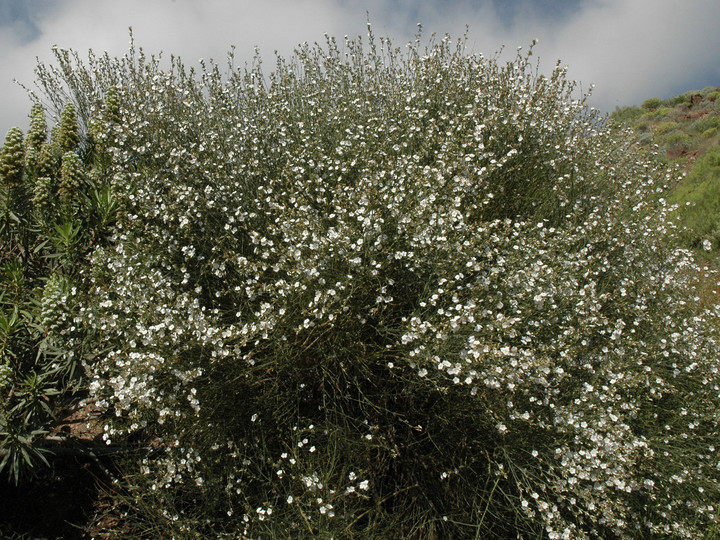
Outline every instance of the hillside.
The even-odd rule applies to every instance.
[[[668,202],[678,205],[679,219],[686,228],[683,234],[684,241],[706,259],[717,261],[720,241],[720,87],[707,87],[702,90],[692,91],[664,100],[649,98],[642,105],[617,109],[611,116],[611,120],[622,128],[631,130],[632,136],[639,146],[658,153],[660,159],[678,168],[683,178],[674,187]]]
[[[208,63],[195,72],[173,56],[168,70],[133,46],[123,59],[55,51],[56,66],[37,66],[44,99],[33,104],[29,131],[11,128],[0,151],[0,501],[0,537],[167,538],[543,538],[720,538],[720,429],[718,351],[720,340],[720,305],[704,301],[720,274],[684,247],[712,256],[718,248],[716,95],[709,91],[616,112],[613,123],[578,99],[561,65],[547,78],[537,75],[532,50],[503,65],[442,40],[395,50],[370,36],[370,49],[354,39],[300,48],[268,76],[258,62],[245,70]]]

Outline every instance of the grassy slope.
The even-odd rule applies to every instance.
[[[678,212],[681,222],[686,228],[683,233],[683,241],[689,247],[695,250],[710,262],[720,263],[720,87],[708,87],[702,90],[693,91],[665,100],[650,98],[639,107],[626,107],[615,111],[610,117],[620,127],[631,128],[638,145],[644,148],[656,150],[669,165],[678,167],[685,175],[674,187],[668,198],[670,203],[678,205]]]

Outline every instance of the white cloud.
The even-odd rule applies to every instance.
[[[717,23],[720,19],[720,3],[715,0],[695,0],[683,2],[672,0],[605,0],[592,2],[554,36],[549,36],[549,46],[553,54],[561,56],[571,67],[570,74],[575,78],[597,84],[596,97],[605,107],[637,103],[651,96],[668,97],[673,94],[695,89],[694,84],[720,84],[720,63],[717,58],[717,51],[720,46],[720,35],[717,31]]]
[[[584,82],[584,89],[595,83],[594,103],[608,111],[618,105],[633,104],[655,95],[662,97],[695,88],[695,84],[720,84],[720,64],[715,53],[720,46],[720,33],[715,29],[720,18],[720,2],[709,0],[573,0],[570,9],[546,11],[553,3],[546,0],[516,0],[513,22],[500,19],[490,1],[444,0],[421,2],[414,0],[262,0],[127,0],[120,2],[92,0],[55,1],[31,12],[41,36],[28,43],[21,43],[12,27],[0,26],[0,91],[4,97],[0,110],[0,137],[12,125],[26,126],[30,103],[23,90],[11,83],[13,77],[32,84],[36,55],[43,61],[52,61],[51,45],[73,49],[84,55],[88,49],[120,56],[128,51],[129,25],[133,27],[136,44],[148,52],[180,55],[187,65],[195,65],[199,58],[222,60],[231,45],[236,45],[236,57],[241,61],[251,60],[254,46],[260,46],[267,68],[271,70],[274,50],[287,57],[298,42],[322,41],[324,32],[339,38],[347,34],[352,37],[365,32],[366,10],[370,15],[376,36],[391,35],[397,46],[414,37],[417,23],[422,21],[426,38],[432,32],[460,37],[469,24],[469,49],[492,56],[503,44],[510,55],[517,46],[527,46],[534,37],[540,40],[535,52],[542,60],[542,71],[549,72],[558,58],[570,66],[569,75]]]

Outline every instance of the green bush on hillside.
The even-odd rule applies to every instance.
[[[667,121],[669,122],[664,122],[654,125],[654,135],[659,136],[664,135],[672,131],[676,130],[680,127],[677,122]]]
[[[643,114],[643,110],[640,108],[632,106],[626,107],[616,107],[616,109],[611,115],[613,120],[617,122],[625,123],[636,120],[640,116]]]
[[[720,116],[716,115],[708,115],[695,121],[692,125],[692,129],[697,132],[702,133],[710,129],[720,127]]]
[[[203,63],[197,74],[173,57],[169,70],[133,49],[122,60],[91,56],[86,64],[68,52],[57,51],[58,68],[37,70],[49,102],[63,108],[69,99],[85,126],[111,116],[118,119],[79,143],[96,165],[82,169],[56,136],[57,212],[69,219],[54,227],[76,266],[62,267],[78,289],[72,315],[78,331],[63,342],[81,355],[93,401],[106,413],[104,440],[109,444],[146,443],[158,451],[124,464],[125,535],[167,536],[488,538],[695,537],[716,522],[720,496],[717,344],[718,312],[702,309],[696,295],[697,267],[688,251],[674,248],[670,208],[660,195],[673,179],[656,162],[637,154],[577,97],[560,66],[547,78],[533,69],[529,53],[503,65],[468,51],[446,38],[422,48],[419,37],[405,52],[371,38],[300,47],[266,76],[257,60],[248,70]],[[109,188],[118,209],[111,233],[88,253],[71,240],[102,223],[98,189]],[[46,305],[55,307],[66,282],[61,276],[47,280]],[[90,191],[95,203],[75,207],[70,203]],[[94,185],[98,173],[110,184]]]
[[[660,98],[655,97],[645,100],[642,104],[642,108],[648,110],[652,110],[656,109],[661,106],[663,102]]]
[[[668,99],[664,103],[668,106],[672,107],[676,107],[680,105],[690,105],[690,99],[694,92],[686,92],[686,93],[678,95]]]
[[[693,142],[693,138],[682,130],[672,130],[657,138],[659,143],[669,149],[682,148],[688,148]]]

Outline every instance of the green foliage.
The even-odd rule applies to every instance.
[[[72,269],[74,264],[78,262],[79,254],[82,238],[81,234],[82,230],[81,225],[75,222],[71,219],[57,223],[54,227],[54,232],[49,235],[56,250],[55,256],[61,257],[65,264],[66,268]]]
[[[659,123],[655,125],[654,130],[655,135],[664,135],[679,128],[679,124],[676,122],[662,122],[664,123]]]
[[[720,128],[720,115],[714,115],[710,114],[699,119],[692,124],[692,129],[698,132],[703,133],[713,128]]]
[[[688,148],[692,144],[693,138],[686,133],[680,130],[675,130],[667,133],[660,137],[659,140],[663,145],[669,149],[678,148]]]
[[[40,464],[49,465],[42,449],[33,446],[33,439],[46,433],[45,431],[40,430],[36,430],[26,434],[14,430],[13,426],[9,426],[4,422],[5,418],[0,416],[0,450],[4,452],[0,465],[0,470],[7,470],[17,485],[23,476]]]
[[[99,230],[109,230],[116,220],[119,209],[119,202],[112,188],[108,183],[99,187],[92,186],[89,196],[89,202],[94,222],[96,223]]]
[[[622,108],[616,107],[616,109],[611,116],[614,121],[625,123],[629,122],[636,119],[643,114],[643,109],[633,106],[628,106]]]
[[[640,116],[638,120],[640,122],[653,122],[657,117],[657,116],[656,112],[647,112]]]
[[[688,245],[705,251],[708,241],[711,249],[716,251],[720,243],[720,147],[714,146],[699,158],[683,183],[679,185],[672,195],[671,201],[679,205],[677,212],[684,227],[682,235]]]
[[[651,110],[656,109],[661,106],[662,102],[663,101],[656,97],[652,98],[650,98],[646,100],[642,103],[642,108],[647,110]]]
[[[42,107],[37,105],[32,108],[30,129],[24,141],[20,129],[12,128],[0,153],[0,170],[3,176],[2,199],[5,207],[0,228],[0,469],[16,482],[32,476],[36,467],[47,464],[41,444],[42,439],[58,420],[57,411],[77,402],[83,389],[81,364],[83,331],[75,326],[77,290],[71,280],[86,268],[89,248],[107,243],[107,229],[119,207],[114,204],[106,173],[97,170],[88,157],[84,161],[74,150],[58,155],[60,148],[78,148],[80,141],[72,107],[65,107],[60,125],[53,130],[54,140],[46,141],[47,131]],[[88,176],[93,179],[92,190],[88,183]]]

